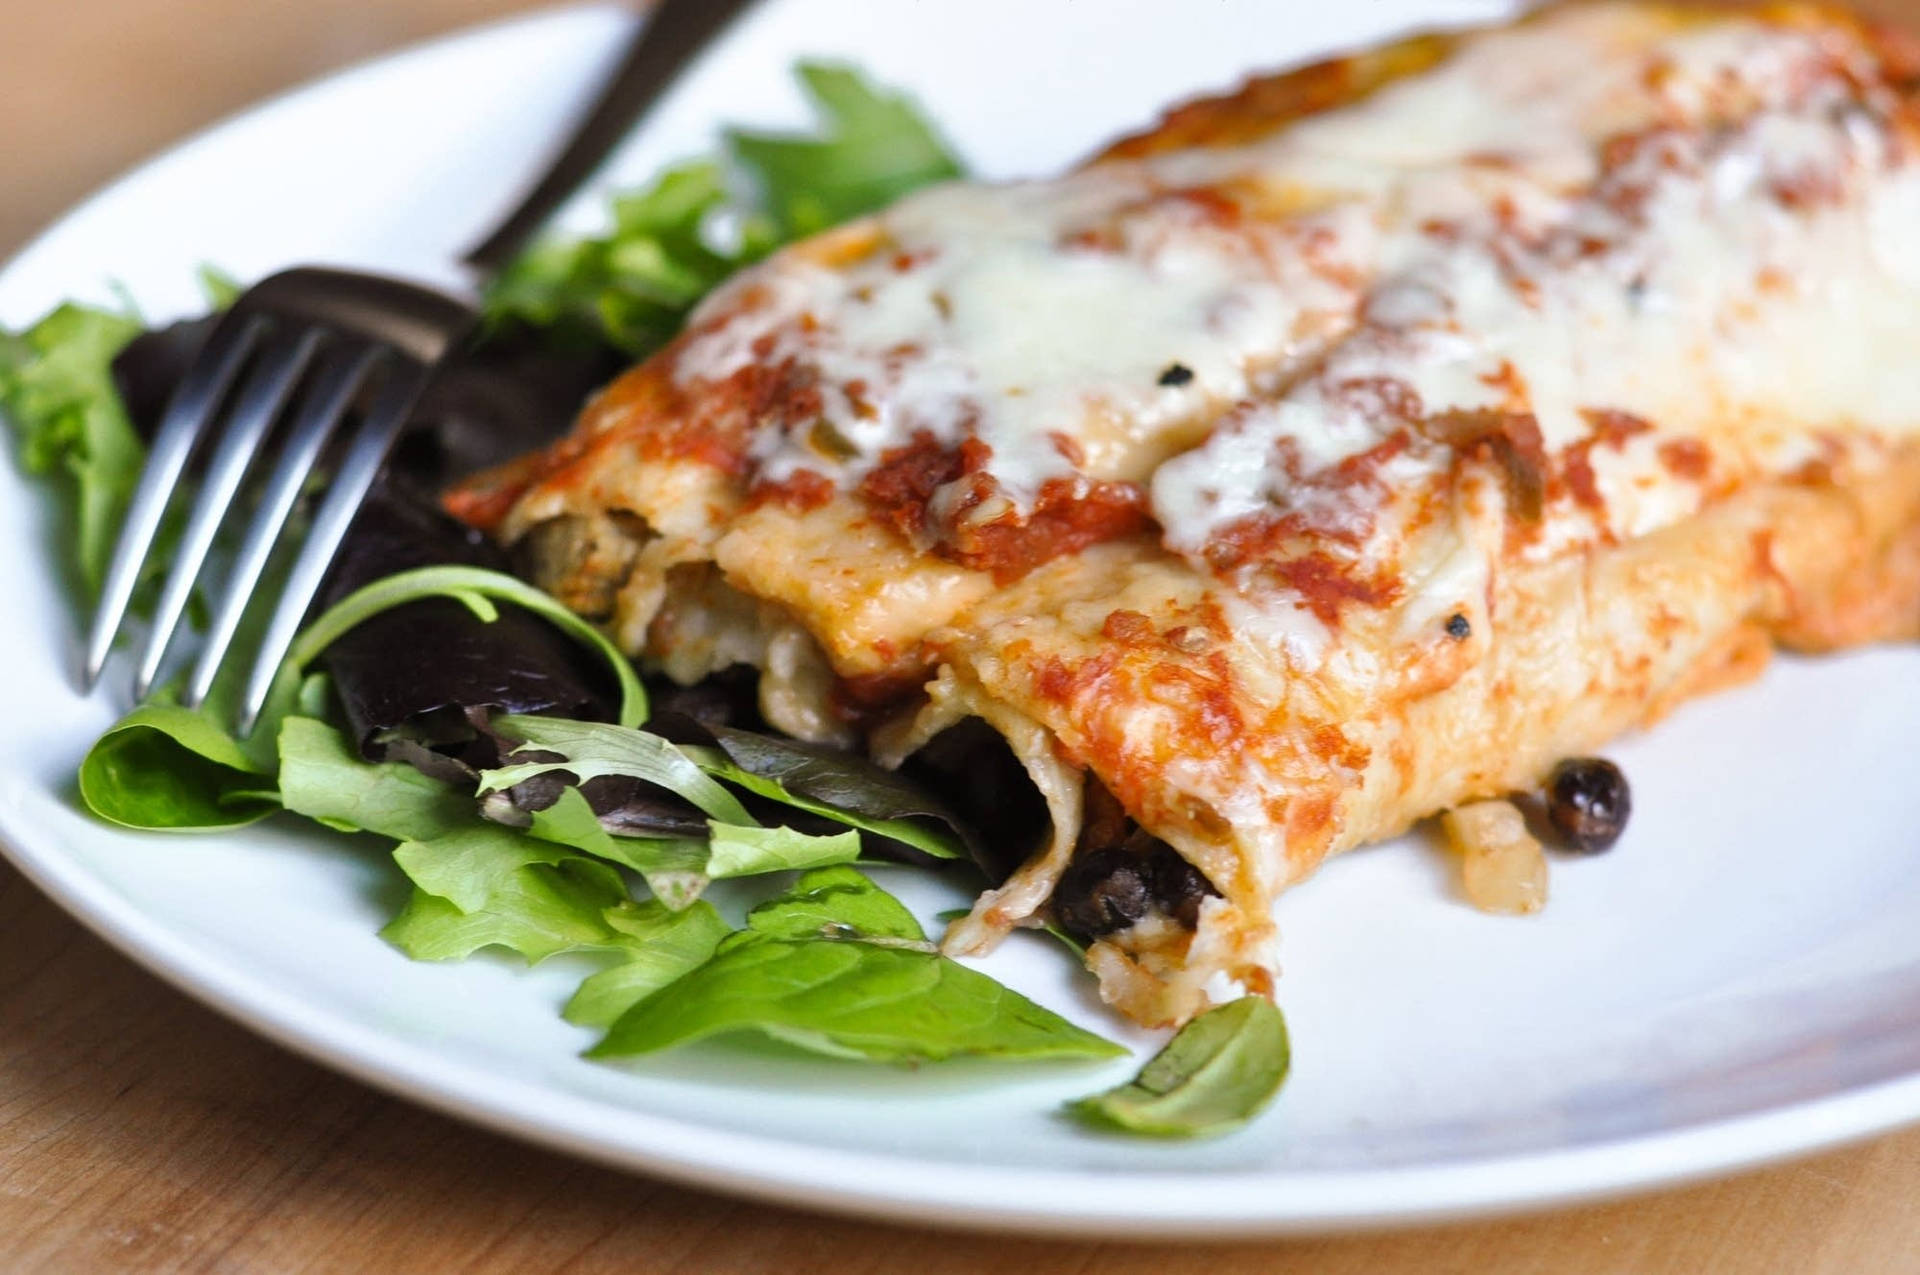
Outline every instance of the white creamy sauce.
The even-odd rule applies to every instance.
[[[992,447],[991,472],[1015,502],[1029,503],[1047,479],[1084,472],[1098,479],[1147,478],[1160,432],[1254,391],[1254,378],[1311,339],[1314,317],[1350,312],[1354,295],[1308,268],[1295,243],[1309,228],[1288,224],[1229,234],[1207,225],[1202,206],[1160,198],[1143,172],[1115,167],[1056,182],[990,187],[954,184],[919,193],[884,214],[887,248],[850,268],[828,270],[796,258],[780,259],[746,282],[772,288],[771,300],[693,342],[676,365],[681,379],[721,379],[753,360],[800,359],[819,372],[826,420],[855,453],[842,464],[820,453],[806,434],[767,430],[757,439],[760,473],[776,481],[803,467],[854,478],[885,454],[926,434],[949,446],[972,434]],[[1055,440],[1056,433],[1079,442],[1085,459],[1078,469]],[[771,352],[756,353],[756,342],[771,334]],[[730,289],[709,305],[736,305]],[[1073,241],[1082,231],[1101,238],[1092,245]]]
[[[1328,120],[1307,120],[1286,135],[1288,144],[1319,147],[1323,131],[1353,139],[1393,118],[1446,119],[1457,156],[1497,152],[1509,162],[1498,168],[1446,163],[1422,144],[1434,165],[1400,173],[1383,199],[1380,261],[1359,326],[1277,401],[1226,419],[1204,445],[1160,467],[1152,504],[1170,545],[1196,557],[1220,531],[1254,512],[1297,512],[1314,491],[1277,466],[1249,463],[1288,444],[1330,465],[1382,442],[1405,423],[1353,403],[1341,383],[1385,375],[1413,389],[1426,416],[1501,408],[1507,381],[1520,385],[1550,454],[1590,436],[1590,409],[1623,411],[1657,425],[1657,436],[1590,450],[1610,534],[1636,535],[1693,512],[1700,492],[1664,469],[1657,441],[1696,434],[1744,451],[1723,429],[1758,414],[1801,435],[1820,425],[1864,426],[1893,432],[1920,429],[1920,375],[1890,376],[1920,322],[1920,288],[1876,261],[1920,250],[1920,218],[1893,229],[1920,175],[1891,163],[1882,131],[1837,83],[1776,103],[1799,78],[1783,65],[1815,56],[1809,37],[1734,22],[1662,41],[1662,95],[1696,116],[1730,93],[1763,106],[1731,127],[1682,129],[1643,147],[1617,171],[1560,188],[1603,139],[1569,102],[1600,110],[1610,127],[1625,124],[1646,56],[1562,68],[1568,78],[1537,113],[1500,98],[1498,68],[1512,61],[1551,64],[1556,24],[1483,38],[1436,72],[1396,86]],[[1789,207],[1773,187],[1801,180],[1840,191]],[[1436,477],[1450,458],[1438,450],[1430,456]],[[1527,119],[1524,140],[1511,134],[1513,118]],[[1642,121],[1656,118],[1643,89]]]
[[[1589,449],[1604,507],[1594,534],[1639,535],[1696,509],[1698,487],[1664,468],[1658,443],[1698,435],[1720,460],[1763,466],[1806,454],[1809,432],[1830,425],[1906,434],[1920,429],[1920,166],[1826,60],[1822,36],[1728,17],[1686,27],[1634,8],[1582,7],[1468,39],[1441,65],[1249,146],[1104,165],[1051,182],[934,188],[879,216],[886,247],[852,267],[823,268],[789,252],[711,300],[703,314],[726,314],[755,286],[764,298],[685,347],[675,368],[682,381],[719,380],[753,360],[795,360],[816,370],[835,447],[823,452],[815,429],[762,429],[753,454],[767,479],[810,468],[846,484],[922,434],[950,446],[971,435],[992,448],[986,468],[1018,510],[1051,479],[1077,474],[1150,483],[1151,508],[1168,546],[1199,561],[1220,532],[1254,515],[1301,513],[1317,524],[1341,515],[1312,477],[1378,445],[1407,426],[1365,382],[1393,381],[1414,393],[1423,418],[1517,407],[1532,413],[1550,455],[1591,437],[1596,408],[1643,417],[1658,432]],[[1222,182],[1302,211],[1228,225],[1179,190]],[[1384,473],[1388,506],[1444,475],[1451,455],[1431,444],[1394,457]],[[1452,560],[1416,589],[1425,607],[1452,606],[1485,579],[1484,564]],[[1359,547],[1359,560],[1392,560],[1398,519],[1375,508],[1380,542]],[[1280,622],[1275,641],[1303,649],[1320,635]],[[1637,132],[1642,140],[1609,161],[1604,144]],[[1558,518],[1553,551],[1580,529]]]
[[[1327,627],[1307,609],[1301,607],[1259,605],[1231,590],[1215,594],[1230,632],[1256,650],[1278,654],[1288,666],[1298,671],[1309,670],[1319,665],[1331,640]]]

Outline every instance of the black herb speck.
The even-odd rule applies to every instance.
[[[1445,623],[1445,629],[1448,636],[1456,640],[1464,640],[1471,635],[1471,624],[1463,613],[1453,613]]]
[[[1194,379],[1194,372],[1184,364],[1172,363],[1159,376],[1157,382],[1161,387],[1177,387],[1186,385]]]

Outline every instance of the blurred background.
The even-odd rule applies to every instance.
[[[6,165],[0,208],[0,255],[10,255],[70,205],[137,161],[260,98],[377,53],[490,19],[550,6],[542,0],[71,0],[0,0],[0,153]],[[1920,26],[1920,0],[1853,0],[1858,10]],[[1090,0],[1033,0],[1038,3],[1087,4]],[[1276,4],[1309,4],[1316,0],[1271,0]]]
[[[5,157],[4,196],[0,196],[0,254],[10,255],[72,203],[151,153],[265,96],[380,52],[493,18],[546,6],[534,0],[214,0],[0,0],[0,157]]]

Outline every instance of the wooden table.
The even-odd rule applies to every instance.
[[[1724,1182],[1604,1206],[1501,1222],[1222,1249],[1022,1240],[873,1225],[732,1200],[591,1167],[465,1127],[331,1074],[260,1040],[164,986],[83,931],[10,869],[0,865],[0,1269],[60,1271],[175,1269],[285,1272],[310,1270],[926,1272],[1016,1269],[1027,1275],[1073,1272],[1238,1275],[1242,1272],[1884,1272],[1920,1270],[1920,1129]],[[300,6],[237,0],[6,0],[0,66],[5,198],[0,200],[0,252],[6,252],[90,188],[164,143],[266,93],[369,53],[528,5],[521,0],[308,0]],[[1920,0],[1883,0],[1881,11],[1920,17]]]

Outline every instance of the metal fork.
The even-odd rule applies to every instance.
[[[136,667],[134,698],[144,700],[157,678],[220,526],[269,438],[281,440],[236,559],[217,597],[213,622],[183,694],[187,706],[203,704],[222,668],[261,575],[323,451],[355,404],[369,403],[330,480],[276,602],[247,681],[238,723],[242,736],[251,733],[281,664],[383,459],[444,358],[470,334],[479,316],[468,303],[401,280],[342,270],[299,268],[273,275],[246,291],[216,325],[168,403],[110,560],[85,655],[84,686],[95,687],[123,624],[146,560],[192,455],[209,456]],[[660,0],[636,33],[622,61],[562,150],[516,208],[464,260],[479,273],[495,272],[513,256],[671,84],[692,55],[716,35],[748,0]]]

